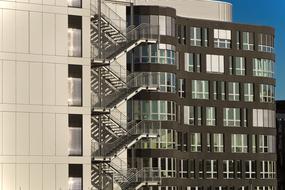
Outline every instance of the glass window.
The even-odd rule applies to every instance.
[[[211,55],[207,54],[206,57],[206,72],[211,73],[224,73],[224,56],[222,55]]]
[[[226,179],[233,179],[234,177],[234,173],[235,169],[234,160],[223,160],[223,178]]]
[[[186,89],[185,79],[179,79],[178,82],[179,83],[178,86],[178,94],[180,98],[185,98],[186,96],[186,91],[185,87]]]
[[[223,113],[224,111],[224,126],[240,127],[241,125],[241,118],[240,109],[238,108],[224,108]]]
[[[180,160],[179,169],[179,177],[182,178],[188,178],[188,160]]]
[[[254,58],[253,61],[253,76],[264,77],[268,77],[273,78],[274,76],[274,65],[275,65],[274,61],[266,59],[260,59]]]
[[[240,99],[240,88],[239,83],[235,82],[228,82],[228,100],[231,101],[239,101]]]
[[[71,190],[83,190],[83,174],[82,165],[80,164],[69,164],[69,169],[68,174],[69,172],[68,178],[69,176],[68,183],[68,189]]]
[[[185,60],[184,58],[185,62],[185,71],[192,72],[201,72],[201,64],[200,62],[201,58],[201,54],[186,53],[184,54]]]
[[[190,144],[191,148],[191,152],[201,152],[201,147],[202,149],[201,142],[201,133],[191,133],[191,146]]]
[[[245,178],[249,179],[256,178],[256,161],[254,160],[246,160],[245,163]]]
[[[245,59],[244,57],[234,57],[230,56],[229,63],[229,67],[230,73],[231,75],[235,75],[244,76],[246,74]]]
[[[261,176],[261,179],[275,179],[276,177],[276,162],[274,161],[261,161],[260,168],[261,168],[260,172]],[[269,190],[269,188],[267,189]]]
[[[166,35],[171,36],[172,36],[172,18],[168,16],[166,16]]]
[[[262,153],[275,153],[276,151],[276,140],[275,136],[269,135],[259,135],[259,152]]]
[[[74,114],[69,114],[69,125],[68,148],[69,156],[82,156],[82,115]]]
[[[189,177],[192,179],[196,178],[195,177],[195,160],[189,160],[189,171],[190,169]]]
[[[68,56],[75,57],[81,57],[82,55],[82,18],[81,16],[77,16],[69,15],[68,18]]]
[[[82,106],[82,66],[80,65],[68,65],[68,105],[71,106]]]
[[[164,178],[171,178],[176,177],[176,159],[174,158],[157,158],[159,159],[159,163],[160,167],[159,166],[161,173],[161,177]]]
[[[260,102],[274,103],[275,101],[275,87],[273,85],[261,84],[260,85]]]
[[[231,48],[231,32],[230,30],[214,29],[214,47],[217,48],[224,48],[228,49]]]
[[[260,33],[258,36],[258,51],[272,53],[274,52],[274,36],[267,34]]]
[[[194,107],[192,106],[184,106],[184,124],[190,125],[194,125],[194,118],[195,120],[194,113]]]
[[[244,101],[247,102],[253,102],[254,100],[254,93],[253,84],[251,83],[244,83]]]
[[[192,98],[195,99],[209,99],[209,88],[208,81],[198,80],[192,80]]]
[[[240,46],[240,31],[237,31],[236,33],[237,47],[238,50],[241,49]]]
[[[176,103],[172,101],[154,100],[135,100],[134,103],[134,119],[137,120],[176,120]]]
[[[198,177],[199,179],[203,179],[204,177],[204,161],[202,160],[198,160]]]
[[[244,134],[232,134],[231,137],[231,142],[232,152],[235,153],[247,153],[248,151],[248,135]]]
[[[216,124],[216,116],[215,107],[206,107],[206,125],[209,126],[215,126]]]
[[[70,7],[81,8],[82,4],[81,6],[82,3],[81,0],[68,0],[68,6]]]
[[[243,40],[243,50],[248,50],[253,51],[254,49],[254,33],[252,32],[242,32]]]
[[[159,16],[159,23],[160,35],[166,35],[166,17],[164,16]]]
[[[224,135],[219,133],[214,133],[213,136],[214,148],[214,152],[224,152]]]
[[[209,179],[216,179],[217,177],[217,168],[218,168],[217,164],[217,160],[206,160],[206,178]]]
[[[208,47],[208,28],[203,28],[203,37],[204,43],[204,47]]]
[[[201,46],[202,44],[202,29],[198,27],[190,27],[190,42],[191,46]]]
[[[271,110],[263,109],[253,109],[253,127],[264,127],[275,128],[275,111]]]

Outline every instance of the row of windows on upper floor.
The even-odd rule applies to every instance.
[[[257,179],[255,178],[264,179],[276,179],[276,175],[277,171],[275,161],[270,161],[264,160],[260,161],[252,160],[213,160],[209,159],[205,160],[200,159],[194,160],[190,159],[184,160],[179,160],[175,158],[167,157],[169,158],[162,157],[157,158],[137,158],[137,164],[141,165],[145,168],[159,168],[158,172],[162,178],[176,178],[205,179]],[[220,178],[219,172],[223,173]]]
[[[135,100],[127,104],[133,110],[129,109],[132,113],[134,120],[147,120],[170,121],[178,121],[186,125],[195,126],[214,126],[237,127],[247,127],[249,126],[267,128],[275,128],[275,113],[273,110],[263,109],[254,109],[250,110],[245,108],[237,108],[227,107],[219,109],[215,107],[188,106],[184,106],[183,111],[183,118],[180,118],[182,110],[180,110],[175,102],[171,101],[161,100]],[[222,112],[223,116],[221,121],[218,120],[218,113]],[[251,120],[252,123],[247,123],[249,122],[249,118],[253,118]]]
[[[257,37],[258,49],[255,49],[255,32],[236,31],[236,44],[237,50],[245,50],[252,51],[256,50],[262,52],[274,53],[274,36],[269,34],[258,33]],[[203,47],[209,47],[209,29],[207,28],[194,27],[190,27],[190,37],[187,36],[187,30],[186,26],[178,25],[178,30],[177,34],[179,44],[188,44],[188,40],[190,45],[190,46]],[[214,46],[212,47],[216,48],[231,49],[232,47],[232,31],[230,30],[218,29],[214,29],[213,32]]]
[[[225,152],[240,153],[250,153],[248,152],[257,153],[276,153],[276,140],[275,136],[271,135],[259,135],[237,134],[233,134],[226,136],[222,133],[194,133],[180,132],[176,130],[172,129],[160,129],[158,132],[160,136],[155,139],[144,139],[135,144],[135,148],[140,149],[164,149],[179,150],[183,152],[204,152],[221,153]],[[249,139],[252,141],[250,146]],[[230,147],[230,149],[226,150],[227,147]],[[249,148],[251,145],[251,151]]]
[[[197,80],[193,80],[189,85],[186,79],[177,79],[176,74],[172,73],[162,72],[141,72],[139,77],[134,80],[137,84],[149,86],[158,87],[159,92],[168,92],[175,93],[177,92],[180,98],[188,97],[186,92],[188,87],[192,88],[191,94],[193,99],[207,99],[219,100],[226,101],[224,100],[233,101],[237,101],[252,102],[256,100],[256,95],[257,87],[259,87],[259,101],[262,102],[273,103],[275,100],[275,89],[273,85],[262,84],[244,83],[235,82],[227,81],[217,81]],[[210,94],[211,91],[214,94]]]
[[[212,74],[222,74],[229,73],[231,75],[243,76],[247,75],[251,75],[248,70],[247,63],[251,62],[252,68],[252,76],[274,78],[274,61],[267,59],[258,58],[254,58],[249,61],[245,57],[233,56],[229,56],[229,57],[222,55],[206,54],[206,55],[198,53],[184,53],[184,67],[185,71],[192,72],[201,72],[204,66],[206,73]],[[177,52],[175,46],[167,44],[145,44],[135,48],[133,54],[132,52],[128,53],[128,63],[137,63],[164,64],[179,65],[179,57]],[[225,69],[225,63],[228,57],[228,64],[229,71],[227,72]],[[202,64],[202,59],[205,60],[205,64],[206,65]]]
[[[196,185],[190,186],[151,186],[146,186],[142,187],[142,190],[278,190],[277,189],[275,186],[266,185],[268,186],[261,186],[257,185],[252,189],[252,185],[245,184],[247,185],[240,186],[222,185],[218,186],[210,185],[212,186],[207,185],[203,186],[204,185],[194,186]]]
[[[204,47],[209,47],[209,28],[204,28],[191,26],[189,29],[187,26],[175,23],[175,19],[171,17],[167,16],[159,15],[134,15],[134,25],[138,25],[142,23],[146,23],[151,25],[158,26],[159,24],[159,31],[160,35],[177,36],[179,44],[188,44],[188,40],[191,46]],[[223,29],[213,29],[213,33],[214,45],[215,48],[221,48],[230,49],[232,46],[232,31]],[[255,32],[237,31],[236,36],[237,49],[248,50],[253,51],[255,47],[254,44],[255,38]],[[258,42],[258,51],[263,52],[267,52],[272,53],[274,50],[274,37],[275,36],[263,33],[259,33],[257,38]],[[130,15],[128,15],[127,18],[128,25],[130,25]]]

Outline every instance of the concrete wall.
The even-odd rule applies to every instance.
[[[68,163],[83,163],[84,189],[91,188],[90,141],[90,50],[90,29],[89,0],[83,0],[83,9],[67,8],[67,0],[1,0],[0,5],[0,190],[68,190]],[[67,38],[68,14],[83,16],[83,58],[71,58],[67,56]],[[68,113],[83,114],[83,157],[69,157],[67,148],[68,126]],[[67,97],[68,93],[67,79],[68,75],[68,64],[79,64],[83,66],[83,107],[68,107]]]
[[[213,20],[231,22],[232,20],[232,5],[228,3],[224,2],[215,1],[207,0],[134,0],[135,4],[138,5],[155,5],[171,7],[175,8],[178,16],[201,19]]]

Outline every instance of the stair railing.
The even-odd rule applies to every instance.
[[[125,19],[124,19],[111,8],[105,3],[106,2],[101,1],[101,14],[103,18],[107,21],[114,27],[119,30],[122,34],[126,34],[126,27],[127,23]],[[91,0],[91,16],[98,14],[98,1],[96,0]]]
[[[114,141],[110,143],[103,143],[102,149],[101,151],[102,155],[100,155],[98,151],[94,151],[93,154],[94,157],[99,156],[110,156],[109,154],[114,151],[119,147],[117,146],[121,146],[125,143],[128,143],[128,140],[133,140],[135,136],[139,137],[141,135],[155,136],[159,136],[160,134],[161,126],[161,122],[159,121],[152,121],[142,120],[144,121],[140,121],[133,126],[129,129],[127,130],[127,134],[124,136],[119,137],[119,138]],[[91,146],[95,147],[97,146],[93,145]],[[98,147],[98,142],[97,145]]]

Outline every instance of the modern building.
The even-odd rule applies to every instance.
[[[284,174],[285,168],[285,159],[284,155],[285,151],[284,145],[285,135],[285,101],[276,101],[276,117],[277,137],[277,166],[278,186],[278,190],[283,190],[285,186],[285,172]]]
[[[0,185],[0,190],[52,190],[105,189],[201,190],[277,190],[276,170],[275,125],[274,28],[232,23],[232,5],[226,2],[202,0],[137,0],[133,2],[125,1],[75,0],[1,0],[0,5]]]

